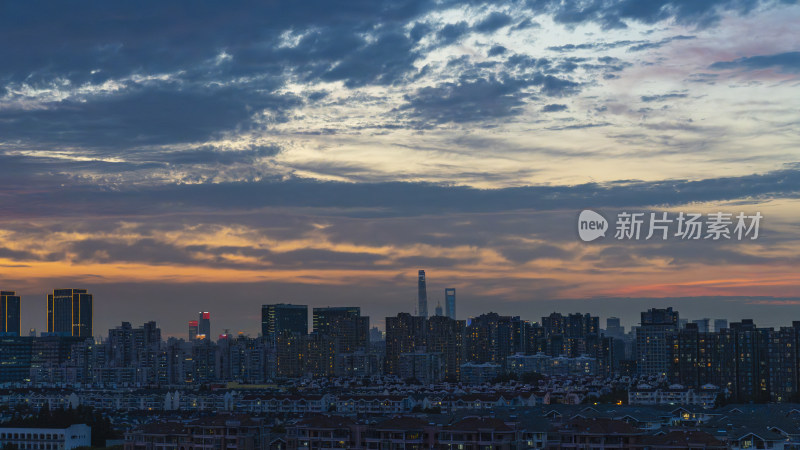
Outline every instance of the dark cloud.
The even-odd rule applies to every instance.
[[[569,80],[551,75],[539,75],[534,76],[533,83],[535,85],[541,86],[541,92],[547,96],[558,97],[562,97],[577,94],[580,89],[580,84]]]
[[[553,46],[547,47],[548,50],[558,52],[570,52],[580,50],[606,50],[636,44],[646,43],[648,41],[642,41],[620,40],[622,41],[606,42],[590,42],[579,44],[568,44],[557,46]]]
[[[501,80],[494,78],[482,78],[475,80],[465,80],[455,83],[444,83],[434,87],[426,87],[419,90],[413,95],[406,96],[407,105],[403,108],[410,111],[412,117],[436,124],[452,122],[459,123],[469,122],[486,121],[518,114],[525,103],[519,92],[526,87],[527,83],[516,80]]]
[[[758,70],[772,68],[785,73],[796,73],[800,72],[800,52],[786,52],[769,55],[763,55],[744,57],[731,61],[722,61],[713,63],[710,68],[716,70],[739,69],[748,71],[751,70]]]
[[[450,257],[413,256],[413,257],[396,258],[393,262],[399,266],[435,267],[440,268],[445,268],[471,264],[479,262],[479,258],[475,257],[462,258]]]
[[[523,244],[516,242],[506,246],[502,245],[498,246],[501,254],[507,259],[513,263],[521,264],[540,259],[556,259],[562,261],[567,261],[576,256],[571,252],[557,245],[541,244],[537,245]]]
[[[104,239],[86,239],[69,243],[68,250],[73,261],[82,263],[91,262],[103,263],[116,262],[128,262],[145,263],[157,265],[168,264],[177,264],[181,265],[201,262],[192,256],[186,249],[176,245],[169,244],[149,238],[145,238],[129,242],[121,242]]]
[[[498,12],[493,12],[473,26],[475,30],[482,33],[488,33],[493,32],[505,26],[509,25],[512,21],[512,17],[506,13]]]
[[[564,78],[540,72],[514,77],[500,78],[490,75],[473,79],[468,77],[472,74],[468,69],[459,81],[442,83],[436,86],[421,88],[412,95],[405,95],[406,103],[399,111],[405,111],[410,117],[421,121],[421,126],[446,123],[489,122],[496,119],[517,115],[521,112],[527,98],[533,95],[532,90],[536,88],[541,94],[552,97],[563,97],[577,94],[580,89],[580,84]],[[549,66],[549,61],[536,59],[524,60],[513,58],[518,67],[534,67]],[[563,67],[559,70],[568,70]]]
[[[668,94],[641,96],[642,102],[661,102],[674,99],[687,98],[689,94],[683,93],[670,93]]]
[[[549,105],[545,105],[542,109],[542,112],[557,112],[564,111],[568,109],[567,105],[559,104],[547,104]]]
[[[555,130],[559,131],[564,130],[572,130],[590,128],[605,127],[611,125],[610,123],[606,122],[601,122],[597,123],[583,123],[568,125],[547,127],[548,130]]]
[[[464,21],[453,24],[448,24],[441,28],[437,33],[437,37],[440,45],[448,45],[458,40],[469,32],[470,28],[468,24]]]
[[[394,31],[390,31],[377,36],[374,42],[369,43],[351,51],[320,77],[325,81],[344,81],[348,87],[355,87],[367,84],[391,84],[397,82],[407,73],[414,69],[413,62],[420,56],[413,51],[414,41],[404,34]]]
[[[201,88],[183,89],[179,87],[173,90],[137,88],[120,95],[111,95],[86,101],[80,99],[49,103],[45,108],[22,111],[8,109],[0,110],[0,132],[6,139],[27,142],[45,143],[52,148],[79,146],[90,149],[114,149],[109,154],[125,148],[199,141],[214,137],[217,133],[247,122],[258,110],[271,109],[278,121],[287,108],[300,104],[300,99],[289,95],[257,94],[245,90],[229,88]]]
[[[110,190],[82,185],[55,187],[48,191],[35,190],[16,194],[13,198],[0,196],[0,207],[6,218],[35,217],[76,217],[101,210],[108,215],[169,214],[178,211],[206,210],[210,209],[247,211],[266,207],[327,208],[330,214],[341,214],[359,217],[403,216],[445,212],[494,212],[527,209],[672,205],[702,202],[783,197],[797,198],[800,193],[800,169],[790,168],[761,174],[691,181],[683,180],[669,180],[650,182],[631,181],[601,184],[594,183],[571,186],[532,186],[486,190],[460,186],[444,186],[435,184],[394,182],[357,184],[313,181],[298,179],[227,183],[159,186]]]
[[[290,1],[267,2],[245,1],[233,5],[215,4],[167,5],[160,2],[146,0],[135,4],[119,4],[99,9],[90,1],[76,1],[67,6],[54,1],[47,4],[46,15],[42,16],[42,5],[24,4],[5,9],[0,18],[0,34],[5,42],[14,44],[0,48],[0,60],[16,62],[12,65],[4,64],[0,73],[13,74],[12,79],[25,80],[31,75],[45,77],[49,74],[69,74],[89,76],[90,71],[98,69],[106,76],[128,75],[134,69],[146,73],[160,73],[183,69],[200,61],[212,59],[224,49],[234,56],[232,70],[253,72],[269,61],[246,57],[237,61],[236,54],[255,56],[260,49],[268,49],[284,30],[324,29],[337,32],[318,37],[333,44],[345,34],[339,32],[348,29],[355,33],[369,30],[377,22],[388,25],[404,23],[431,9],[435,5],[423,0],[387,1],[325,1],[313,0],[300,5]],[[180,18],[180,26],[175,26],[176,18]]]
[[[494,45],[489,50],[487,55],[490,57],[501,55],[506,53],[507,49],[503,46],[499,45]]]
[[[415,23],[410,32],[410,38],[415,42],[417,42],[427,35],[432,32],[433,28],[432,25],[422,22]]]
[[[0,13],[0,40],[10,44],[0,47],[0,91],[11,98],[0,113],[0,132],[6,140],[34,147],[72,146],[113,148],[117,153],[131,147],[202,141],[219,133],[254,126],[251,117],[266,109],[272,122],[284,120],[286,111],[301,104],[301,99],[277,92],[292,73],[310,81],[342,81],[349,86],[395,83],[408,73],[417,71],[412,64],[418,57],[413,44],[425,30],[418,28],[410,36],[402,29],[407,23],[435,6],[421,0],[361,2],[311,2],[300,6],[291,2],[245,2],[235,5],[166,5],[155,2],[134,5],[118,4],[100,9],[90,2],[78,1],[68,6],[52,3],[43,15],[39,6],[21,3]],[[301,35],[295,45],[283,45],[282,36],[288,30]],[[54,92],[58,94],[26,97],[21,92]],[[22,106],[23,102],[33,102],[36,107]],[[110,83],[115,89],[103,88]]]
[[[251,164],[262,158],[274,156],[280,152],[280,148],[276,146],[268,146],[254,147],[243,150],[228,150],[210,146],[204,146],[200,148],[184,151],[166,152],[162,152],[152,157],[157,157],[159,161],[174,165],[211,164],[227,165],[238,164]]]
[[[628,51],[634,52],[638,51],[649,50],[659,48],[665,45],[674,41],[681,40],[691,40],[697,38],[694,36],[677,35],[666,38],[659,41],[636,44],[629,47]]]
[[[369,253],[336,251],[308,248],[289,252],[273,253],[269,259],[269,261],[279,265],[281,267],[328,268],[332,266],[342,267],[353,266],[364,268],[384,258],[383,256]]]
[[[527,4],[534,12],[551,14],[557,22],[569,25],[576,25],[586,22],[595,22],[608,29],[625,28],[627,20],[650,24],[673,18],[679,24],[707,27],[719,21],[722,12],[732,12],[745,15],[760,5],[773,5],[777,2],[757,0],[654,0],[650,1],[632,0],[617,0],[613,1],[599,0],[580,1],[540,0],[528,0]]]
[[[529,18],[525,18],[510,29],[515,30],[520,30],[532,28],[539,28],[542,26],[537,22],[536,22]]]

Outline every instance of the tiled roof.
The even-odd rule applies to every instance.
[[[420,418],[404,416],[402,417],[396,417],[385,420],[377,424],[375,428],[379,430],[383,429],[396,430],[410,430],[421,429],[429,424],[429,422]]]
[[[297,425],[310,427],[311,428],[334,429],[338,429],[351,427],[357,424],[351,419],[344,416],[320,415],[306,417],[299,421]]]
[[[613,434],[634,435],[642,434],[642,432],[626,422],[605,418],[596,418],[588,419],[578,418],[572,420],[565,425],[562,429],[582,434],[615,435]]]
[[[647,445],[662,446],[668,446],[672,448],[688,447],[713,447],[726,448],[725,443],[706,432],[693,430],[689,431],[683,431],[675,430],[663,435],[649,436],[642,437],[642,443]]]
[[[512,431],[512,428],[500,419],[487,417],[468,417],[456,422],[447,428],[452,430],[465,431],[491,430],[498,431]]]

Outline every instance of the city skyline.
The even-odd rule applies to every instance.
[[[88,3],[15,4],[0,15],[0,83],[0,286],[23,295],[23,328],[45,329],[38,295],[58,286],[87,286],[95,295],[96,324],[104,330],[117,314],[144,322],[156,311],[181,333],[197,311],[212,311],[221,327],[248,322],[257,333],[261,303],[350,304],[377,318],[421,306],[414,272],[427,269],[427,313],[443,302],[444,288],[457,287],[460,318],[486,309],[537,317],[549,310],[576,310],[618,315],[682,298],[694,317],[714,317],[715,310],[777,324],[800,307],[800,234],[797,219],[800,208],[800,99],[796,94],[800,73],[800,4],[775,0],[474,1],[378,0],[371,2],[283,2],[220,4],[116,3],[100,9]],[[682,239],[617,240],[612,232],[590,243],[579,240],[576,221],[582,210],[594,210],[613,223],[620,214],[743,214],[762,217],[758,239]]]
[[[522,320],[538,323],[541,318],[553,312],[570,313],[581,311],[600,317],[602,325],[609,318],[619,320],[622,327],[629,331],[631,327],[640,325],[639,315],[641,311],[628,309],[634,306],[643,310],[653,308],[671,308],[678,304],[677,310],[691,311],[681,319],[691,323],[708,319],[707,326],[713,329],[715,321],[720,320],[731,322],[753,318],[760,326],[777,328],[792,323],[785,316],[772,318],[760,315],[757,301],[753,302],[752,316],[730,317],[718,311],[718,304],[712,303],[705,309],[697,309],[697,298],[644,298],[642,299],[616,299],[621,302],[627,302],[627,308],[610,308],[602,312],[586,309],[592,305],[585,299],[575,300],[553,299],[548,303],[554,307],[550,310],[539,308],[539,313],[522,314],[517,312],[478,307],[469,315],[462,317],[450,317],[455,319],[468,320],[479,315],[492,312],[510,316],[519,316]],[[205,335],[200,331],[200,322],[211,320],[211,324],[203,326],[217,327],[220,336],[225,329],[234,334],[241,333],[252,336],[262,335],[267,326],[267,314],[276,315],[268,309],[276,307],[303,308],[306,312],[306,329],[311,331],[313,322],[314,310],[330,308],[334,309],[355,308],[363,308],[358,306],[334,305],[330,303],[316,305],[285,301],[272,304],[264,303],[257,305],[259,312],[256,323],[214,322],[211,318],[214,311],[187,312],[189,318],[193,314],[199,314],[198,319],[189,320],[189,331],[186,327],[187,320],[166,320],[158,319],[158,324],[165,332],[165,336],[191,339],[192,327],[195,334]],[[145,323],[155,319],[149,312],[140,313],[135,320],[117,310],[113,318],[109,316],[101,318],[102,327],[93,327],[101,332],[94,337],[102,337],[105,331],[118,326],[120,322]],[[366,312],[365,316],[371,317],[370,327],[376,327],[385,332],[384,318],[393,316],[398,313],[415,313],[416,304],[407,310],[394,310],[385,315],[372,315]],[[38,333],[48,331],[47,327],[26,327],[24,307],[28,301],[17,292],[14,298],[20,298],[23,312],[20,316],[21,328],[21,335],[27,335],[29,329],[36,329]],[[574,301],[575,309],[558,309],[558,305],[563,305]],[[46,307],[52,294],[48,294],[44,304],[46,313]],[[87,289],[69,289],[86,294]],[[210,337],[213,341],[217,337],[212,330]],[[3,291],[4,294],[13,295],[13,291]],[[711,303],[718,299],[710,298],[705,300]],[[794,305],[790,302],[785,305],[790,308]],[[441,316],[448,317],[444,309]],[[764,301],[775,302],[775,298]],[[91,300],[93,294],[87,294]],[[607,302],[615,299],[603,299]]]
[[[444,449],[800,449],[800,0],[247,0],[234,2],[45,0],[0,3],[0,400],[0,450],[127,450]]]

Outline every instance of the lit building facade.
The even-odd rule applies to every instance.
[[[93,295],[88,293],[86,289],[56,289],[52,294],[48,295],[47,304],[47,332],[66,336],[81,337],[93,337]]]
[[[14,291],[0,291],[0,334],[4,333],[16,336],[20,336],[21,332],[21,297],[17,295]]]

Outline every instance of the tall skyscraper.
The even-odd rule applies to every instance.
[[[93,296],[84,289],[56,289],[52,294],[48,295],[47,318],[47,333],[55,333],[68,336],[81,337],[93,337]]]
[[[728,327],[728,323],[727,319],[715,319],[714,322],[714,330],[715,332],[719,332],[720,330],[727,329]]]
[[[426,318],[418,316],[413,316],[407,313],[400,313],[395,317],[386,317],[385,322],[386,329],[384,369],[387,374],[399,375],[399,363],[401,354],[412,353],[425,345]]]
[[[428,317],[427,294],[425,274],[425,270],[419,270],[418,275],[418,316],[423,317]]]
[[[16,295],[14,291],[0,291],[0,333],[4,333],[17,336],[21,336],[21,297]]]
[[[640,374],[651,375],[666,375],[671,366],[670,349],[671,336],[678,332],[680,323],[679,314],[671,308],[659,309],[654,308],[641,313],[641,324],[636,334],[636,351],[638,370]]]
[[[367,347],[369,328],[369,317],[361,316],[359,307],[327,307],[325,308],[313,308],[313,332],[335,338],[338,353],[350,353]]]
[[[198,337],[202,337],[202,339],[211,340],[211,335],[210,312],[199,312],[198,329]]]
[[[427,328],[425,331],[425,344],[426,352],[436,354],[441,354],[444,366],[444,376],[452,380],[458,380],[460,376],[460,366],[464,362],[465,321],[454,320],[445,316],[438,316],[429,319],[427,322]]]
[[[441,304],[437,304],[436,308],[435,309],[435,316],[443,316],[443,310],[441,306]]]
[[[287,332],[300,334],[304,335],[308,333],[308,305],[279,304],[262,305],[262,336],[272,338],[277,334]]]
[[[192,320],[194,321],[189,321],[188,326],[189,324],[189,341],[193,341],[197,339],[198,332],[199,328],[199,322],[196,320]]]
[[[452,319],[456,320],[456,288],[445,288],[445,299],[446,303],[445,308],[446,316]]]
[[[494,312],[471,318],[466,327],[465,351],[467,360],[471,362],[499,364],[505,366],[507,356],[524,351],[525,340],[523,334],[523,323],[518,316],[501,316]]]

